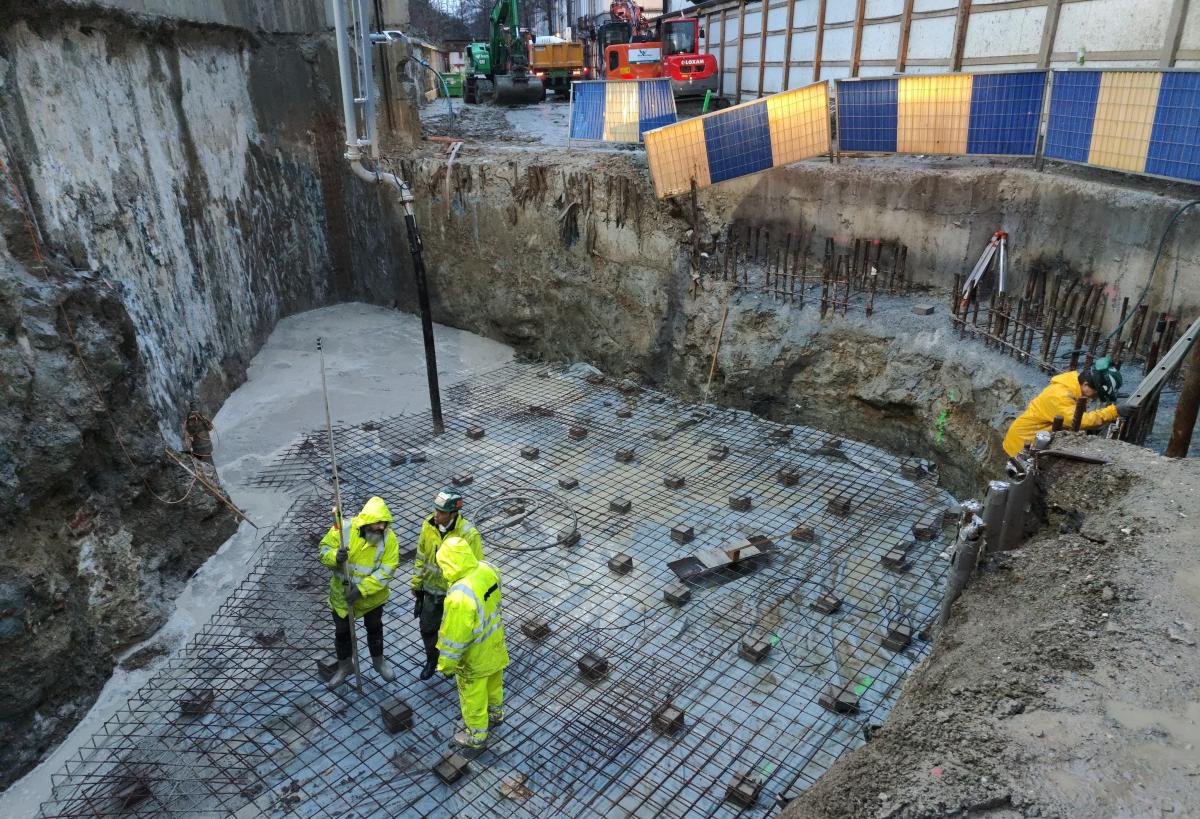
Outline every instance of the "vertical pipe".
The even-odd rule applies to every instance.
[[[1078,432],[1081,427],[1082,417],[1085,411],[1087,403],[1087,397],[1081,395],[1076,402],[1071,427],[1071,432]]]
[[[1185,457],[1189,449],[1200,404],[1200,341],[1194,344],[1191,364],[1186,376],[1179,398],[1173,422],[1172,434],[1165,452],[1166,457],[1178,458]]]
[[[989,482],[983,510],[984,536],[988,555],[1000,549],[1000,537],[1003,523],[1004,511],[1007,505],[1010,488],[1010,483],[1006,481],[994,480]]]
[[[354,111],[354,98],[350,70],[350,60],[345,12],[342,0],[331,0],[339,68],[339,74],[347,153],[357,156],[358,150],[358,136],[356,119]]]
[[[1052,421],[1051,432],[1057,432],[1062,430],[1064,426],[1064,417],[1061,415],[1055,415]]]
[[[1035,468],[1031,462],[1027,468],[1023,479],[1011,483],[1005,508],[999,546],[1000,550],[1007,551],[1018,547],[1024,538],[1028,515],[1032,504],[1036,475]]]

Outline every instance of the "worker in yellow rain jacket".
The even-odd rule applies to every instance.
[[[502,619],[502,596],[499,576],[493,567],[477,559],[471,546],[464,537],[448,536],[438,550],[436,559],[449,585],[437,647],[440,653],[437,671],[455,676],[465,730],[454,734],[453,743],[468,749],[482,749],[486,744],[490,727],[503,723],[503,670],[509,663]]]
[[[334,570],[330,583],[328,602],[334,616],[336,653],[339,661],[338,669],[327,684],[330,689],[337,687],[352,673],[353,667],[349,615],[363,618],[367,634],[367,642],[374,669],[388,683],[396,678],[385,660],[382,621],[383,605],[389,596],[389,585],[399,561],[398,540],[391,530],[392,516],[384,501],[377,496],[368,500],[359,514],[349,521],[343,521],[342,532],[335,524],[319,543],[319,559],[322,564]]]
[[[433,513],[422,525],[416,550],[414,570],[410,585],[414,598],[414,617],[419,619],[419,628],[425,651],[425,662],[419,678],[428,681],[435,672],[438,660],[437,640],[443,614],[443,603],[447,590],[447,583],[436,561],[436,553],[446,537],[453,535],[465,538],[478,562],[483,560],[480,533],[460,514],[464,501],[463,496],[451,487],[445,487],[435,496]]]
[[[1008,455],[1013,456],[1020,452],[1028,441],[1032,441],[1037,432],[1051,430],[1055,416],[1061,416],[1068,427],[1072,424],[1077,400],[1082,396],[1112,402],[1122,384],[1122,375],[1105,357],[1096,360],[1094,364],[1081,372],[1070,371],[1054,376],[1047,387],[1031,401],[1027,408],[1011,425],[1003,441],[1003,448]],[[1114,404],[1083,413],[1080,429],[1093,429],[1116,420],[1122,411]]]

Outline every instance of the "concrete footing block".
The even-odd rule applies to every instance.
[[[712,446],[709,450],[707,457],[709,461],[713,461],[717,462],[722,461],[729,455],[729,447],[722,444]]]
[[[760,792],[763,786],[763,781],[747,770],[737,775],[727,787],[725,799],[744,808],[752,808],[756,803]]]
[[[579,425],[572,425],[568,431],[568,436],[571,440],[580,441],[587,437],[588,430],[585,426]]]
[[[469,772],[469,759],[457,752],[452,752],[439,761],[432,769],[443,783],[452,784],[456,782]]]
[[[809,604],[810,609],[825,615],[830,615],[836,613],[841,607],[842,599],[830,593],[826,593],[819,596]]]
[[[932,315],[935,311],[934,305],[924,304],[913,305],[912,311],[914,314],[923,316]]]
[[[542,640],[549,636],[551,631],[549,625],[545,620],[539,618],[535,618],[526,621],[520,625],[520,631],[527,637],[533,640]]]
[[[839,495],[828,500],[827,505],[828,511],[832,514],[840,516],[846,516],[850,514],[851,510],[851,502],[848,497]]]
[[[735,494],[729,496],[729,508],[734,511],[750,511],[753,505],[752,496],[748,494]]]
[[[798,471],[794,469],[785,467],[778,470],[776,476],[779,483],[784,486],[793,486],[797,484],[800,476]]]
[[[587,679],[594,681],[602,679],[608,674],[609,668],[609,664],[606,658],[601,657],[593,652],[587,652],[577,660],[577,665],[581,675]]]
[[[470,440],[480,440],[485,436],[485,432],[484,428],[477,426],[469,426],[465,432],[465,436]]]
[[[738,656],[752,663],[756,664],[764,660],[770,652],[771,644],[768,636],[761,632],[752,632],[743,636],[740,642],[738,650]]]
[[[818,696],[818,704],[827,710],[837,714],[857,714],[860,708],[859,699],[850,686],[831,686]]]
[[[540,449],[535,446],[525,446],[521,448],[520,453],[521,457],[530,460],[535,460],[539,458],[540,454]]]
[[[316,664],[317,674],[322,680],[327,681],[332,678],[338,667],[339,662],[336,655],[330,654],[317,659]]]
[[[655,708],[651,713],[650,726],[655,732],[661,734],[671,734],[683,728],[685,712],[671,703],[667,702]]]
[[[624,553],[619,553],[611,557],[608,562],[608,568],[615,573],[621,575],[629,574],[632,571],[634,564],[633,558],[629,555]]]
[[[570,490],[575,489],[579,487],[579,482],[575,477],[563,477],[559,478],[558,483],[559,487],[563,489]]]
[[[454,486],[459,487],[470,485],[473,481],[473,476],[469,474],[457,474],[451,478],[451,482]]]
[[[881,643],[884,647],[893,652],[899,652],[906,648],[911,643],[913,630],[911,626],[903,623],[890,625],[882,639]]]
[[[179,700],[179,706],[180,714],[186,716],[200,716],[208,711],[215,699],[215,691],[208,687],[188,689]]]
[[[686,604],[690,599],[690,589],[682,583],[674,582],[663,588],[663,597],[666,602],[673,606],[680,607]]]
[[[668,475],[664,477],[663,483],[667,488],[676,490],[681,489],[685,486],[685,479],[683,476],[675,475]]]
[[[684,545],[694,539],[694,528],[689,525],[680,523],[674,526],[671,531],[671,539],[676,542]]]
[[[635,457],[635,450],[632,448],[620,448],[615,452],[614,457],[615,460],[620,463],[629,463],[634,461]]]
[[[632,507],[631,501],[625,498],[615,498],[610,501],[609,508],[610,511],[617,514],[626,514],[630,512]]]

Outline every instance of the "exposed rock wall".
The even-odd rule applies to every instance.
[[[527,354],[558,360],[587,360],[611,372],[632,373],[679,394],[702,396],[727,299],[725,286],[708,278],[692,279],[689,208],[654,200],[645,171],[623,157],[542,156],[515,151],[492,157],[467,156],[454,165],[447,206],[445,164],[435,158],[404,163],[417,186],[436,320],[506,341]],[[937,461],[950,489],[974,493],[979,478],[1003,463],[999,442],[1007,422],[1023,405],[1021,376],[1013,376],[1011,361],[981,348],[955,346],[945,315],[915,318],[905,303],[865,320],[861,315],[820,321],[811,303],[804,309],[745,292],[730,300],[711,390],[712,399],[782,420],[812,424]]]
[[[0,650],[0,788],[22,773],[84,710],[108,675],[117,654],[161,626],[182,583],[233,530],[236,521],[224,508],[164,456],[164,446],[178,447],[180,423],[192,405],[212,415],[278,318],[291,312],[350,298],[389,304],[398,299],[397,274],[408,263],[394,234],[370,228],[381,222],[381,194],[353,179],[344,163],[334,50],[325,31],[249,31],[223,18],[205,25],[76,3],[13,3],[0,10],[0,261]],[[249,14],[261,26],[272,14]]]

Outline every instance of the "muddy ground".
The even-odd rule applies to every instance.
[[[1082,816],[1193,816],[1200,801],[1200,597],[1200,461],[1168,459],[1122,443],[1063,434],[1055,446],[1111,459],[1109,465],[1095,466],[1054,459],[1046,463],[1046,525],[1020,549],[988,561],[957,604],[929,662],[909,680],[899,704],[866,746],[846,756],[784,812],[785,817]]]

